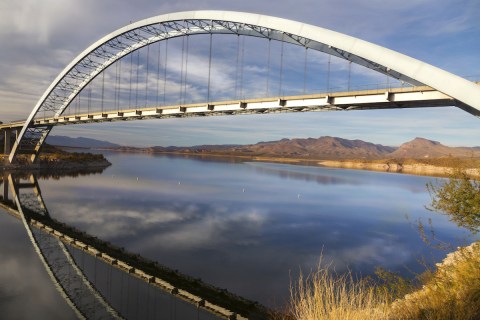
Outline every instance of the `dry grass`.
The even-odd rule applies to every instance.
[[[455,319],[459,320],[476,319],[480,319],[480,241],[470,246],[459,250],[453,253],[449,254],[442,264],[439,265],[432,278],[425,283],[421,289],[408,295],[404,298],[393,303],[392,308],[392,319]]]
[[[297,284],[291,287],[291,303],[288,314],[281,317],[277,316],[273,318],[310,320],[325,319],[329,320],[344,319],[348,320],[367,319],[412,320],[416,319],[435,320],[445,319],[462,320],[480,319],[480,241],[448,255],[445,259],[430,276],[424,279],[421,288],[392,302],[393,292],[386,286],[379,286],[370,281],[363,279],[357,280],[349,273],[342,275],[338,275],[329,271],[329,267],[320,267],[308,277],[300,276]]]
[[[324,319],[343,319],[347,320],[368,319],[388,319],[388,292],[380,290],[369,282],[365,280],[355,280],[350,272],[340,276],[333,274],[329,271],[329,267],[323,268],[319,266],[316,271],[306,278],[301,274],[297,285],[291,288],[291,308],[290,315],[295,319],[309,320]]]

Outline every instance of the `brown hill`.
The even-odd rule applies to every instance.
[[[411,141],[404,143],[395,151],[387,155],[389,158],[436,158],[453,156],[454,157],[480,157],[480,151],[478,148],[458,147],[449,147],[444,145],[439,142],[417,137]]]
[[[351,140],[335,137],[326,136],[318,138],[296,139],[285,139],[248,145],[204,145],[188,147],[177,147],[173,146],[167,147],[133,148],[112,148],[117,150],[143,152],[162,153],[185,153],[206,154],[273,157],[333,160],[358,160],[363,159],[367,160],[382,159],[403,159],[407,158],[416,159],[454,157],[459,158],[480,158],[480,147],[448,147],[439,142],[421,138],[416,138],[397,147],[391,147],[358,140]]]
[[[327,136],[316,139],[312,138],[304,139],[283,139],[278,141],[266,142],[262,142],[252,145],[232,148],[231,152],[261,156],[295,157],[308,158],[335,159],[357,159],[366,158],[370,159],[381,158],[394,151],[396,148],[371,143],[360,140],[351,140],[334,137]]]

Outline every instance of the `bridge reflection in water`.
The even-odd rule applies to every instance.
[[[35,250],[58,291],[80,319],[266,319],[269,311],[263,306],[207,284],[198,279],[187,276],[114,246],[60,222],[51,217],[42,196],[36,174],[16,174],[6,173],[3,177],[3,196],[0,203],[0,207],[22,221]]]

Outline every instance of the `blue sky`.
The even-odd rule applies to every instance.
[[[86,0],[3,0],[0,5],[0,120],[7,121],[26,118],[43,92],[63,68],[85,48],[106,34],[131,22],[168,12],[203,9],[229,10],[261,13],[295,20],[342,32],[398,51],[462,76],[480,81],[480,2],[476,0],[448,0],[439,2],[434,0],[389,1],[371,0],[360,1],[348,0],[297,0],[293,6],[291,1],[279,0],[275,2],[246,0],[232,2],[209,0],[200,1],[104,0],[100,1]],[[419,136],[439,141],[450,146],[480,146],[480,119],[453,107],[447,108],[316,113],[157,120],[63,127],[54,129],[51,134],[97,138],[127,145],[184,145],[232,143],[239,144],[287,138],[317,137],[327,135],[353,139],[359,139],[387,145],[398,145]],[[217,49],[213,79],[218,92],[233,81],[224,67],[229,65],[222,55],[228,56],[228,50]],[[321,74],[321,69],[325,64],[325,57],[312,54],[309,58],[309,88],[315,91],[314,75]],[[359,69],[351,69],[359,83],[374,84],[385,79]],[[303,65],[303,51],[287,47],[284,58],[290,58],[292,68],[301,69],[295,63]],[[191,54],[189,71],[191,82],[202,77],[194,62],[202,57]],[[262,69],[262,62],[247,59],[246,64],[252,71],[251,83],[254,83],[255,69]],[[332,71],[345,74],[346,64],[332,62]],[[288,79],[298,79],[298,74]],[[278,90],[271,83],[272,91]],[[219,47],[220,40],[215,40]]]

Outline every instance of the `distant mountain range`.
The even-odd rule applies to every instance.
[[[391,159],[412,158],[416,159],[423,158],[438,158],[451,156],[463,158],[468,157],[480,158],[480,147],[448,147],[439,142],[421,138],[416,138],[397,147],[388,146],[357,140],[352,140],[335,137],[326,136],[318,138],[296,139],[282,139],[277,141],[261,142],[249,145],[201,145],[189,147],[178,147],[174,146],[164,147],[158,146],[145,148],[125,147],[105,141],[83,138],[71,138],[60,136],[49,136],[47,143],[59,146],[90,148],[107,148],[122,151],[137,152],[162,153],[220,154],[225,155],[259,156],[290,158],[322,159],[329,160],[352,159]]]
[[[271,156],[301,158],[332,159],[374,159],[397,158],[436,158],[452,156],[455,157],[480,157],[480,147],[475,147],[471,148],[467,147],[450,147],[443,145],[439,142],[421,138],[416,138],[397,147],[386,146],[358,140],[351,140],[334,137],[326,136],[315,139],[311,138],[305,139],[283,139],[278,141],[266,142],[262,142],[252,145],[231,148],[230,151],[234,153],[247,154],[259,156]]]
[[[261,142],[256,144],[232,148],[231,152],[236,152],[248,154],[285,157],[317,158],[334,159],[359,158],[373,158],[384,157],[397,149],[395,148],[358,140],[351,140],[334,137],[327,136],[314,139],[315,138],[302,139],[283,139],[278,141],[266,142]]]
[[[397,147],[386,146],[358,140],[351,140],[328,136],[315,139],[311,138],[305,139],[283,139],[279,141],[267,142],[261,142],[256,144],[233,148],[232,151],[237,152],[258,155],[308,158],[331,159],[370,159],[393,158],[437,158],[450,156],[457,157],[480,157],[480,147],[475,147],[471,148],[467,147],[450,147],[443,145],[439,142],[418,137]]]

